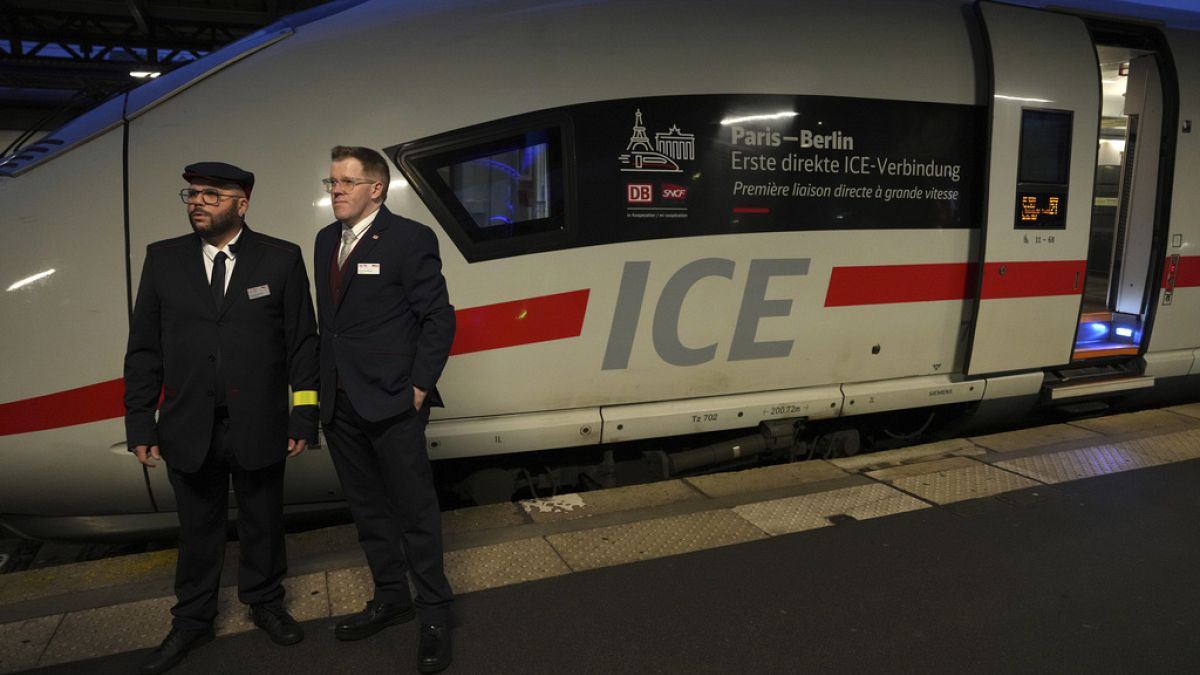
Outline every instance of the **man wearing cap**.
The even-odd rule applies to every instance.
[[[447,361],[455,331],[455,316],[442,273],[436,235],[426,226],[391,213],[384,205],[390,177],[387,165],[380,153],[364,147],[338,146],[332,149],[330,174],[324,181],[337,220],[317,233],[314,259],[321,339],[321,415],[332,458],[351,509],[374,582],[374,597],[361,613],[345,618],[334,627],[339,640],[362,640],[388,626],[417,619],[420,626],[418,671],[429,674],[445,669],[451,662],[450,607],[454,598],[444,573],[439,504],[425,445],[424,427],[430,406],[442,404],[435,386]],[[410,592],[409,577],[416,591],[415,602]]]
[[[252,173],[222,162],[204,162],[187,166],[182,177],[190,184],[180,192],[193,233],[148,245],[132,317],[124,369],[127,443],[140,462],[151,469],[162,459],[175,494],[180,528],[172,627],[167,637],[142,666],[141,673],[162,673],[177,664],[189,650],[212,640],[225,543],[230,479],[237,498],[239,543],[238,597],[251,607],[252,620],[278,644],[291,645],[303,639],[302,629],[284,608],[282,581],[286,573],[282,506],[285,459],[299,454],[316,437],[318,366],[316,329],[306,269],[298,246],[248,229],[243,219],[255,180]]]

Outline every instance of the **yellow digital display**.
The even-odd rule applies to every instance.
[[[1063,194],[1049,193],[1020,192],[1018,196],[1017,227],[1065,227],[1064,209],[1065,199]]]

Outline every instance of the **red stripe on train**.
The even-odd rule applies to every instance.
[[[1180,256],[1176,276],[1175,288],[1192,287],[1200,286],[1200,256]],[[1167,258],[1163,271],[1162,288],[1168,288],[1167,279],[1170,271],[1170,258]]]
[[[947,300],[960,300],[973,294],[974,266],[966,263],[941,264],[833,267],[825,301],[825,307],[849,306]]]
[[[455,355],[574,337],[581,334],[590,291],[581,290],[459,310],[456,314],[457,330],[450,354]]]
[[[460,310],[456,311],[457,329],[451,353],[462,354],[580,336],[590,291],[586,289]],[[66,391],[0,404],[0,436],[33,432],[123,417],[124,380],[116,379]]]
[[[982,294],[975,292],[976,265],[971,263],[833,267],[825,303],[827,307],[954,300],[961,300],[980,296],[984,299],[1019,298],[1081,294],[1087,261],[1072,261],[986,263]]]
[[[118,379],[0,405],[0,436],[38,431],[120,417],[124,415],[123,399],[124,389],[123,379]]]

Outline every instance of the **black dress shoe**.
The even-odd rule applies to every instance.
[[[142,665],[139,671],[142,675],[155,675],[166,672],[182,661],[184,657],[190,650],[212,641],[215,636],[213,628],[196,630],[186,630],[173,627],[162,643],[152,651],[149,657]]]
[[[339,622],[335,627],[335,636],[338,640],[349,641],[360,640],[371,636],[388,626],[399,624],[412,620],[415,615],[414,607],[410,604],[378,602],[373,600],[368,603],[363,611]]]
[[[298,643],[303,639],[304,635],[302,628],[290,614],[285,610],[281,604],[273,603],[265,603],[251,606],[251,616],[254,624],[266,632],[272,641],[279,645],[286,646]]]
[[[449,625],[439,625],[423,624],[420,630],[420,638],[418,654],[418,672],[423,673],[437,673],[447,668],[450,664],[452,659],[451,630]]]

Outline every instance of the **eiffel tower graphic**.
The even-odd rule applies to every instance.
[[[626,152],[654,152],[653,148],[647,135],[645,127],[643,123],[641,110],[637,109],[635,113],[635,124],[633,127],[633,132],[626,148]]]
[[[644,124],[641,109],[636,109],[635,120],[630,138],[624,153],[618,157],[622,172],[655,172],[678,173],[682,171],[674,157],[652,144]],[[684,137],[678,135],[678,126],[665,134],[661,133],[656,135],[656,140],[661,141],[664,135],[672,139],[683,139],[687,144],[689,149],[687,158],[691,159],[690,147],[693,142],[690,136]],[[676,146],[672,141],[669,152],[673,152]]]

